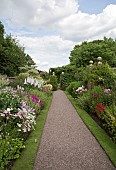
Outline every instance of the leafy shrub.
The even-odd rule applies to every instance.
[[[19,107],[20,107],[20,102],[18,97],[13,91],[9,92],[5,91],[1,93],[0,94],[0,110],[7,109],[7,108],[11,108],[15,109]]]
[[[0,168],[4,170],[4,167],[8,165],[9,161],[15,159],[19,158],[20,154],[22,149],[25,148],[24,143],[24,141],[18,138],[12,139],[14,138],[11,138],[8,134],[5,139],[0,140]]]
[[[94,65],[93,65],[91,69],[89,74],[89,78],[93,84],[98,85],[100,85],[104,87],[105,88],[109,88],[109,87],[111,88],[115,83],[116,79],[116,75],[113,69],[106,63],[107,64],[96,65],[98,66]]]
[[[0,73],[0,87],[5,87],[3,86],[9,85],[10,82],[6,75],[1,75]]]
[[[66,89],[72,96],[72,97],[76,98],[77,96],[77,92],[75,91],[79,88],[78,87],[82,86],[83,82],[82,84],[82,81],[77,81],[79,82],[71,82],[67,88]]]
[[[98,116],[102,121],[104,129],[106,130],[114,142],[115,144],[116,142],[116,106],[112,106],[108,107],[104,107],[104,110],[101,112],[97,112],[100,114]]]
[[[53,91],[57,90],[58,85],[57,78],[55,75],[51,75],[53,76],[50,76],[50,82],[48,82],[52,85],[53,89],[52,88]]]
[[[43,91],[52,91],[52,85],[51,84],[47,84],[43,86]]]
[[[95,87],[91,90],[86,91],[88,92],[82,93],[82,94],[79,98],[78,96],[77,102],[80,107],[85,110],[89,113],[96,114],[102,121],[102,123],[107,132],[109,133],[114,142],[116,142],[116,92],[111,89],[104,89],[100,86],[93,86]]]
[[[66,90],[66,89],[69,85],[71,82],[75,81],[75,79],[72,73],[63,73],[65,74],[61,74],[60,79],[60,87],[62,90]]]

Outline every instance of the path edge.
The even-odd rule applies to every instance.
[[[65,93],[67,97],[70,101],[75,109],[76,109],[77,113],[80,117],[84,123],[96,139],[99,143],[100,145],[103,149],[115,167],[116,167],[116,143],[115,145],[103,129],[95,122],[85,110],[80,109],[77,105],[76,101],[75,100],[69,93],[65,91]],[[89,119],[89,121],[86,120]],[[97,129],[97,134],[96,132]]]
[[[22,152],[19,158],[19,159],[16,160],[12,168],[12,170],[32,170],[34,166],[36,155],[39,149],[40,144],[43,131],[47,117],[49,109],[51,105],[53,97],[53,94],[52,94],[49,99],[47,107],[41,111],[41,112],[37,119],[36,123],[35,130],[31,132],[31,134],[29,136],[28,141],[27,139],[25,146],[26,144],[26,147]],[[32,146],[33,144],[33,151],[30,145],[30,142]],[[31,155],[28,154],[29,150],[31,153]],[[26,164],[25,161],[25,160],[28,160]],[[36,143],[35,141],[36,139]]]

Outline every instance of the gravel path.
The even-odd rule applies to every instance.
[[[60,90],[54,92],[52,101],[48,114],[43,133],[39,149],[37,153],[33,170],[116,170],[107,156],[99,144],[91,133],[78,115],[76,111],[70,102],[67,98],[64,92]]]

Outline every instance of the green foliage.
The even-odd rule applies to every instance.
[[[1,75],[0,73],[0,87],[5,87],[3,86],[9,85],[10,82],[6,75]]]
[[[64,74],[70,74],[71,77],[73,77],[72,79],[74,82],[74,78],[73,76],[75,72],[75,68],[76,70],[75,66],[73,66],[69,64],[69,65],[64,66],[55,68],[50,68],[49,74],[52,75],[53,73],[54,72],[57,77],[58,82],[59,84],[61,80],[61,76],[64,72]]]
[[[14,93],[8,92],[10,93],[6,92],[2,92],[4,93],[0,93],[0,110],[9,108],[13,108],[17,109],[15,108],[20,107],[20,102],[18,96],[13,94]]]
[[[102,123],[105,129],[107,130],[114,142],[116,142],[116,91],[113,91],[113,89],[103,89],[102,87],[98,86],[93,86],[95,87],[91,90],[87,90],[89,91],[82,93],[84,94],[79,97],[78,96],[77,102],[80,107],[89,113],[96,114],[102,121]]]
[[[102,112],[101,113],[99,116],[100,119],[102,120],[104,129],[106,129],[114,142],[116,143],[116,106],[112,106],[108,107]]]
[[[4,27],[2,23],[1,22],[0,20],[0,46],[2,43],[4,38],[4,34],[5,30],[4,32]]]
[[[53,76],[50,76],[50,82],[48,82],[52,85],[53,89],[52,88],[53,91],[57,90],[58,87],[57,78],[55,75],[51,75]]]
[[[35,63],[31,57],[27,54],[25,57],[26,58],[26,62],[27,66],[31,66],[35,65]]]
[[[116,74],[112,68],[106,63],[106,64],[99,65],[95,66],[91,66],[93,67],[91,70],[90,76],[90,80],[97,85],[103,85],[105,88],[112,87],[113,84],[114,86],[116,79]]]
[[[61,74],[60,81],[60,88],[63,90],[65,90],[71,82],[75,81],[74,75],[71,73],[65,72],[67,73]]]
[[[30,66],[35,64],[31,57],[30,56],[25,54],[24,49],[24,47],[21,47],[21,46],[17,40],[18,39],[13,38],[11,35],[6,35],[8,36],[4,37],[4,27],[0,21],[0,73],[5,74],[10,77],[18,75],[20,72],[20,68],[18,67],[22,67],[26,65]]]
[[[72,97],[76,98],[77,96],[77,92],[75,91],[79,88],[77,87],[81,87],[83,84],[83,82],[81,81],[77,81],[79,82],[71,82],[67,88],[66,89]]]
[[[116,81],[116,74],[114,69],[110,67],[106,62],[105,64],[97,65],[93,64],[95,65],[85,67],[81,67],[77,69],[75,75],[75,79],[78,81],[83,81],[83,84],[86,88],[88,85],[88,83],[91,83],[91,88],[92,88],[96,85],[100,85],[104,87],[105,88],[113,87]]]
[[[33,77],[33,78],[37,78],[38,77],[39,78],[40,77],[38,72],[37,70],[33,68],[33,69],[28,70],[29,75]],[[41,79],[42,78],[40,78],[40,79]]]
[[[8,135],[7,134],[6,139],[4,139],[0,140],[0,169],[4,169],[4,167],[8,165],[9,161],[15,159],[19,158],[20,154],[22,149],[25,148],[23,140],[22,140],[18,138],[12,139],[14,138],[12,138]]]
[[[95,87],[91,90],[89,90],[83,93],[83,95],[78,98],[77,101],[80,107],[87,111],[87,112],[94,113],[95,113],[95,112],[94,105],[95,107],[98,103],[102,102],[105,106],[109,106],[113,104],[115,100],[115,94],[113,93],[116,93],[112,90],[108,93],[104,92],[104,89],[100,86],[93,86]]]
[[[90,60],[93,60],[95,64],[97,61],[97,59],[99,56],[102,57],[104,63],[107,62],[110,66],[115,67],[116,67],[116,40],[114,40],[111,38],[107,39],[109,38],[104,38],[104,40],[95,40],[91,42],[84,42],[80,45],[75,45],[74,49],[71,51],[70,58],[70,63],[71,65],[75,65],[76,67],[80,67],[88,65]]]
[[[89,78],[90,74],[90,69],[89,71],[88,67],[80,67],[76,69],[75,72],[74,76],[76,81],[82,81],[83,83],[83,85],[86,89]]]
[[[28,77],[32,77],[38,79],[38,80],[43,78],[40,77],[40,75],[38,71],[35,66],[27,66],[27,65],[24,67],[20,67],[21,72],[17,77],[20,79],[24,79]]]

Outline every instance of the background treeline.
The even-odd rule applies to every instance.
[[[100,57],[102,57],[102,67],[103,65],[104,66],[106,70],[102,70],[104,69],[101,67],[101,72],[99,69],[99,76],[102,76],[104,74],[107,76],[109,68],[113,68],[114,72],[115,71],[116,65],[116,39],[108,38],[104,37],[104,39],[102,40],[96,40],[89,42],[83,42],[79,45],[75,45],[73,49],[70,53],[70,58],[69,56],[70,62],[71,63],[65,66],[54,68],[50,68],[50,74],[54,74],[52,73],[54,72],[58,79],[58,83],[59,82],[62,89],[64,89],[71,83],[69,82],[78,81],[87,81],[89,77],[90,73],[89,75],[88,67],[90,63],[89,63],[92,59],[94,67],[98,62],[97,58]],[[95,73],[91,75],[95,80],[96,74],[95,76],[96,73]],[[112,72],[110,72],[111,74],[109,75],[112,75]],[[106,68],[107,66],[107,70]],[[97,73],[97,70],[96,71]],[[104,73],[101,73],[102,72]]]
[[[34,61],[33,60],[29,55],[25,53],[24,48],[24,47],[20,45],[17,39],[13,38],[11,34],[9,35],[5,35],[5,31],[4,26],[1,21],[0,24],[0,72],[1,74],[5,74],[10,77],[18,75],[21,72],[20,67],[30,66],[35,65]]]

